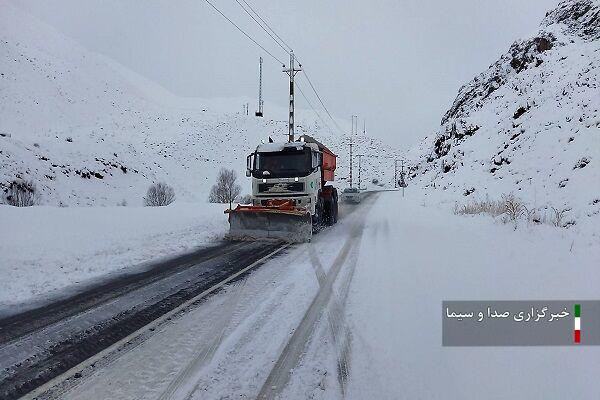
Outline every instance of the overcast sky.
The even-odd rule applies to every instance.
[[[386,139],[391,143],[410,145],[437,128],[442,115],[451,104],[460,86],[495,61],[515,39],[533,34],[547,10],[556,6],[559,0],[305,0],[299,1],[247,0],[285,41],[292,46],[332,114],[348,119],[354,114],[366,119],[368,133]],[[181,96],[216,97],[257,96],[258,56],[264,56],[264,96],[269,101],[286,105],[288,88],[286,78],[277,62],[265,54],[212,9],[204,0],[115,0],[93,1],[71,0],[20,0],[14,2],[90,49],[104,54]],[[210,0],[283,62],[288,56],[250,18],[234,0]],[[303,76],[299,81],[308,95],[309,89]],[[300,106],[308,108],[300,97]]]

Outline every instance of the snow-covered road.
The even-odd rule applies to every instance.
[[[600,395],[600,382],[594,377],[600,366],[600,348],[549,347],[445,348],[441,345],[441,304],[442,300],[557,299],[594,299],[598,297],[600,246],[574,231],[536,226],[520,226],[517,230],[486,217],[469,218],[452,215],[450,206],[432,203],[424,193],[408,191],[404,199],[398,192],[373,195],[335,227],[315,237],[312,243],[297,246],[169,323],[161,326],[152,336],[115,359],[91,369],[57,395],[63,398],[114,399],[210,399],[271,398],[358,399],[441,398],[445,399],[516,398],[566,398],[597,399]]]

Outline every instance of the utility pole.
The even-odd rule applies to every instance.
[[[355,115],[351,115],[352,121],[352,129],[350,139],[350,161],[349,176],[349,180],[350,188],[354,187],[353,186],[353,140],[355,129],[355,119],[359,118]]]
[[[361,158],[365,155],[361,154],[357,154],[356,156],[358,157],[358,166],[359,170],[358,175],[358,189],[361,190]]]
[[[294,78],[297,72],[301,71],[301,64],[297,69],[294,64],[295,62],[295,57],[293,51],[290,51],[290,64],[289,68],[283,70],[283,72],[287,73],[290,79],[289,98],[289,112],[288,135],[288,141],[293,143],[294,139]]]
[[[263,117],[263,109],[262,88],[262,71],[263,59],[261,56],[259,59],[259,87],[258,106],[258,110],[255,114],[255,116],[259,117]]]
[[[404,197],[404,190],[406,185],[404,179],[404,160],[402,160],[401,167],[401,179],[402,193],[402,197]]]
[[[350,163],[349,176],[349,180],[350,188],[354,187],[353,186],[353,176],[352,163],[353,165],[352,159],[352,155],[353,145],[352,138],[351,136],[350,145]]]
[[[398,187],[397,170],[397,159],[395,159],[394,162],[395,173],[394,178],[394,188],[396,188]]]

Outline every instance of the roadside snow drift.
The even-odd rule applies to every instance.
[[[91,280],[117,273],[130,273],[144,266],[139,264],[155,261],[208,244],[224,234],[228,227],[227,220],[223,214],[223,204],[197,204],[177,202],[166,207],[60,207],[44,206],[20,208],[0,204],[0,220],[2,224],[0,235],[0,312],[20,303],[65,294],[65,289],[70,290],[89,284]]]

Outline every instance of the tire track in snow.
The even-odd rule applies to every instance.
[[[351,283],[356,269],[360,247],[360,239],[353,248],[352,252],[349,257],[350,262],[347,266],[347,271],[340,285],[339,292],[333,294],[329,307],[326,309],[328,318],[329,325],[336,350],[337,378],[343,398],[347,392],[346,388],[348,378],[350,371],[350,354],[352,346],[352,331],[346,321],[344,310]],[[320,286],[323,286],[325,276],[322,265],[313,247],[310,247],[310,253],[311,261],[319,282]]]
[[[162,312],[160,316],[149,320],[141,318],[135,319],[134,323],[140,321],[146,324],[140,327],[134,326],[135,330],[128,326],[133,332],[101,350],[63,373],[40,385],[24,397],[27,398],[36,398],[42,395],[53,398],[53,393],[67,390],[70,385],[81,377],[82,372],[93,369],[96,363],[108,358],[112,358],[123,350],[129,348],[129,343],[133,342],[137,343],[137,339],[152,332],[158,327],[167,323],[175,317],[196,304],[210,294],[217,291],[226,284],[246,274],[252,269],[269,259],[289,246],[289,244],[275,243],[252,255],[254,262],[240,269],[236,269],[236,273],[228,274],[229,270],[226,266],[232,266],[237,265],[244,254],[227,262],[219,273],[214,282],[203,281],[194,283],[188,288],[183,289],[171,296],[177,296],[175,300],[181,300],[168,312]],[[150,307],[151,312],[163,311],[160,304]],[[87,351],[88,347],[83,346],[82,351]],[[183,300],[182,295],[189,295]],[[225,280],[216,281],[217,278]],[[163,301],[171,300],[169,297]],[[137,313],[132,316],[137,318]],[[210,283],[213,286],[207,287]],[[192,288],[196,291],[191,292]]]
[[[333,292],[330,306],[326,308],[327,317],[334,344],[336,348],[337,376],[342,395],[345,395],[345,389],[346,379],[348,375],[349,367],[348,359],[350,331],[346,325],[343,316],[343,307],[338,296]],[[326,276],[321,263],[317,256],[316,252],[312,246],[310,249],[310,258],[321,289],[326,285]]]
[[[163,392],[159,397],[159,400],[164,400],[184,398],[186,399],[190,398],[196,388],[187,390],[185,385],[193,376],[199,372],[202,367],[212,360],[223,339],[228,326],[242,297],[246,285],[247,279],[245,279],[237,286],[235,295],[230,297],[228,302],[220,319],[215,323],[213,328],[208,336],[213,338],[203,346],[199,347],[190,361],[183,370],[180,371],[176,377]]]
[[[227,336],[234,332],[226,332],[234,323],[233,318],[236,313],[244,313],[242,299],[252,295],[252,289],[247,288],[247,278],[242,285],[232,296],[234,301],[230,298],[224,309],[228,310],[220,321],[225,322],[214,328],[208,336],[219,336],[218,338],[207,343],[196,352],[194,357],[188,362],[186,366],[169,385],[163,392],[159,399],[193,399],[202,384],[203,369],[211,363],[217,350],[228,340]],[[279,306],[278,302],[265,301],[253,316],[259,317],[243,328],[248,332],[235,341],[237,346],[243,346],[250,342],[255,332],[259,331],[259,327],[264,325],[266,320],[270,319]],[[283,270],[260,286],[253,291],[263,293],[268,290],[269,283],[283,272]],[[294,255],[289,262],[293,264],[298,259],[306,255],[306,245]],[[239,329],[238,325],[233,327],[234,331]],[[283,288],[284,292],[288,289]]]
[[[279,357],[258,394],[257,399],[273,399],[277,397],[289,382],[293,368],[297,365],[320,317],[326,308],[333,293],[333,285],[345,261],[362,236],[364,228],[364,212],[356,221],[351,228],[347,239],[323,280],[323,266],[318,262],[315,267],[317,278],[321,278],[319,290],[298,326]],[[335,326],[332,331],[339,332],[340,321],[335,316],[329,320],[335,321]],[[347,364],[340,370],[344,373]]]
[[[350,328],[347,324],[344,315],[344,310],[346,301],[349,291],[350,285],[354,276],[355,269],[357,264],[360,241],[360,239],[352,254],[350,265],[348,267],[348,272],[343,280],[339,296],[339,300],[334,302],[332,306],[335,313],[341,322],[338,326],[339,332],[343,335],[337,345],[338,355],[337,353],[338,367],[337,375],[343,397],[346,393],[346,386],[350,370],[350,353],[352,346],[352,332]]]

